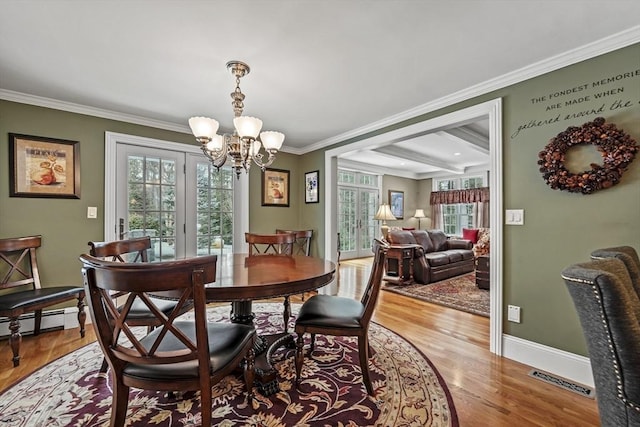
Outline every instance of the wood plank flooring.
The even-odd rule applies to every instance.
[[[489,353],[489,319],[479,316],[424,302],[390,292],[382,291],[373,320],[401,335],[421,350],[436,367],[448,385],[454,400],[461,426],[539,426],[586,427],[599,425],[596,401],[527,376],[531,367]],[[45,364],[95,340],[93,329],[89,326],[85,339],[80,339],[77,329],[42,333],[39,337],[23,336],[21,366],[12,368],[10,347],[7,340],[0,341],[0,392]],[[343,296],[359,298],[368,278],[372,258],[341,262],[338,275],[338,293]],[[301,302],[296,296],[291,302]]]

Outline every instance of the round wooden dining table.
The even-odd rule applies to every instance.
[[[252,324],[254,318],[251,301],[277,297],[285,297],[318,289],[328,284],[333,280],[336,270],[335,263],[319,258],[306,256],[268,255],[250,256],[244,253],[235,253],[218,256],[215,282],[206,284],[206,295],[208,302],[231,302],[231,322]],[[293,345],[293,338],[286,326],[282,333],[270,335],[260,335],[256,343],[256,384],[263,395],[275,394],[279,389],[275,370],[272,365],[271,356],[275,349],[284,345]],[[291,313],[287,298],[283,307],[284,324],[287,325]]]

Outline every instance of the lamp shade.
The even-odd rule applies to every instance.
[[[240,137],[244,137],[257,138],[259,134],[262,127],[262,120],[254,117],[246,116],[240,116],[233,119],[234,126],[237,132]]]
[[[224,141],[222,136],[217,134],[214,134],[210,141],[206,144],[206,148],[211,151],[218,151],[222,150]]]
[[[374,217],[375,220],[384,220],[382,221],[391,220],[396,220],[395,216],[391,213],[390,205],[386,204],[382,204],[379,208],[377,212]]]
[[[283,143],[285,136],[283,133],[272,131],[264,131],[260,133],[260,139],[265,150],[279,150]]]
[[[414,215],[415,218],[424,218],[426,217],[423,209],[416,209],[416,211]]]
[[[210,118],[204,117],[193,117],[189,119],[189,124],[192,132],[196,138],[206,138],[211,139],[215,136],[219,126],[219,123],[215,120]]]

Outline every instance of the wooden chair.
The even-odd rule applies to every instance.
[[[218,382],[242,365],[249,403],[253,398],[252,386],[254,378],[254,349],[255,329],[251,326],[232,323],[208,323],[206,317],[206,301],[205,284],[215,281],[217,255],[213,255],[159,263],[126,263],[106,261],[87,255],[81,255],[82,272],[90,310],[99,343],[109,364],[113,381],[113,395],[111,426],[124,426],[127,410],[130,387],[159,391],[200,390],[202,425],[211,426],[212,410],[212,385]],[[148,334],[141,334],[133,329],[135,325],[130,322],[131,309],[137,299],[142,301],[157,318],[160,325]],[[160,293],[177,300],[174,310],[166,316],[150,295]],[[194,320],[177,320],[185,305],[194,303]],[[110,295],[114,292],[127,292],[126,302],[119,310]]]
[[[292,230],[276,229],[276,234],[284,234],[293,233],[296,239],[293,245],[293,255],[299,255],[310,256],[310,245],[313,234],[313,230]]]
[[[313,230],[292,230],[276,229],[276,233],[281,234],[287,233],[291,233],[295,234],[296,238],[295,242],[294,242],[292,251],[294,255],[310,256],[310,247],[311,241],[313,234]],[[301,296],[302,301],[306,300],[304,292]]]
[[[293,253],[293,248],[296,241],[296,235],[292,233],[260,234],[252,233],[245,233],[245,239],[249,246],[249,256],[272,255],[278,255],[291,256]],[[289,296],[285,296],[283,315],[285,332],[288,332],[288,323],[291,313]]]
[[[148,252],[151,248],[151,239],[147,236],[142,237],[108,242],[88,242],[90,249],[90,255],[96,257],[115,262],[148,262]],[[158,319],[141,300],[136,299],[129,311],[129,324],[133,326],[146,326],[149,332],[155,327],[161,324]],[[175,309],[177,302],[172,300],[152,298],[153,302],[166,316]],[[181,308],[180,314],[184,314],[192,308],[192,302],[187,302]],[[110,296],[117,300],[127,292],[116,292]],[[105,358],[101,367],[100,372],[106,372],[108,366]],[[123,307],[118,307],[119,311]]]
[[[597,400],[600,419],[603,427],[640,426],[640,296],[635,288],[626,265],[621,259],[607,257],[573,265],[562,270],[562,277],[573,300],[587,344],[597,395]]]
[[[296,236],[292,233],[262,234],[250,233],[245,233],[245,239],[249,246],[249,256],[273,254],[271,255],[293,255],[293,248],[296,241]]]
[[[84,301],[85,293],[83,287],[73,286],[66,286],[42,287],[41,285],[36,255],[36,251],[41,245],[42,239],[40,235],[24,237],[0,239],[0,290],[10,289],[15,292],[0,295],[0,316],[9,318],[10,342],[13,354],[13,367],[20,366],[20,351],[21,339],[19,317],[25,313],[35,311],[34,328],[34,335],[39,335],[41,327],[42,309],[46,307],[66,301],[77,299],[78,317],[81,338],[85,336],[85,324],[86,314],[84,310]]]
[[[360,301],[349,298],[326,295],[316,295],[307,300],[301,307],[295,323],[295,331],[297,335],[295,360],[296,370],[296,384],[300,381],[302,367],[304,360],[303,350],[305,333],[311,333],[310,353],[314,350],[315,334],[321,334],[335,336],[354,336],[358,337],[359,359],[364,383],[369,395],[374,395],[368,365],[369,355],[368,328],[377,300],[381,285],[384,268],[385,252],[385,246],[379,245],[376,251],[368,283]]]

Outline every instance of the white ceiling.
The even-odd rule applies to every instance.
[[[151,124],[167,129],[188,132],[187,119],[195,114],[215,117],[227,131],[233,116],[229,95],[235,84],[224,64],[236,58],[250,64],[252,72],[240,82],[245,96],[245,114],[263,118],[265,130],[278,130],[286,133],[285,150],[299,154],[340,140],[341,136],[361,128],[369,128],[425,104],[639,25],[640,1],[634,0],[458,0],[299,0],[216,0],[148,1],[0,0],[0,98],[15,100],[32,94],[41,105],[44,99],[61,101],[71,109],[81,106],[91,107],[94,114]],[[404,150],[420,150],[401,167],[422,174],[435,173],[426,163],[445,164],[449,168],[472,168],[487,162],[485,150],[458,142],[467,129],[456,135],[444,134],[438,139],[448,144],[440,149],[435,137],[426,135],[424,141],[399,143]],[[349,154],[346,160],[390,165],[389,152]],[[451,152],[461,152],[467,163],[458,161]],[[482,123],[474,129],[481,134]]]

